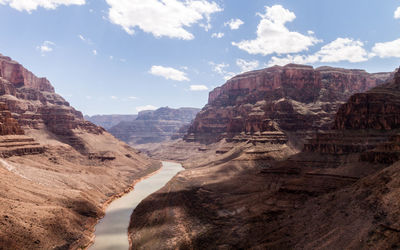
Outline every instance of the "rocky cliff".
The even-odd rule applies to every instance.
[[[76,110],[55,92],[48,80],[37,77],[18,63],[5,56],[0,56],[0,191],[0,249],[77,249],[84,248],[91,242],[95,223],[104,213],[104,206],[110,200],[130,189],[135,181],[159,168],[159,163],[150,160],[114,137],[101,128],[83,119],[82,113]]]
[[[94,115],[92,116],[84,116],[85,119],[93,123],[106,129],[109,129],[123,121],[126,122],[131,122],[137,119],[137,115]]]
[[[60,140],[70,145],[82,153],[88,153],[88,149],[80,139],[76,136],[75,129],[96,134],[101,134],[105,131],[91,123],[84,120],[81,112],[77,111],[66,102],[62,97],[55,93],[53,88],[47,79],[37,77],[21,65],[7,57],[0,56],[0,102],[4,102],[8,107],[12,115],[23,129],[29,129],[46,130],[50,132]]]
[[[384,82],[391,77],[391,73],[370,74],[362,70],[350,70],[338,68],[322,67],[315,69],[309,66],[289,64],[283,67],[276,66],[262,70],[249,72],[236,76],[222,86],[215,89],[209,94],[209,102],[197,116],[185,137],[185,141],[214,142],[222,138],[229,138],[233,140],[240,138],[250,138],[256,136],[268,138],[261,133],[273,131],[287,134],[288,132],[313,131],[320,129],[329,129],[339,106],[345,102],[354,93],[363,92]]]
[[[175,248],[240,249],[244,248],[267,249],[399,249],[400,235],[399,162],[400,144],[398,124],[398,99],[400,91],[400,70],[393,79],[364,93],[353,95],[330,120],[329,130],[318,132],[306,142],[302,151],[296,154],[286,154],[287,146],[274,143],[258,143],[257,139],[240,143],[222,152],[219,157],[185,165],[188,169],[180,173],[165,187],[148,198],[137,207],[132,217],[129,232],[134,248]],[[303,120],[297,120],[300,128]],[[343,77],[341,73],[333,78]],[[277,113],[284,112],[278,108]]]
[[[36,90],[50,92],[54,92],[54,88],[46,78],[40,78],[36,77],[33,73],[26,69],[20,64],[14,61],[9,57],[4,56],[0,54],[0,77],[8,80],[12,84],[16,87],[20,87],[24,86]]]
[[[152,111],[144,111],[140,112],[136,120],[129,122],[122,122],[109,129],[109,132],[121,140],[133,145],[151,143],[157,143],[176,138],[183,137],[187,130],[187,127],[191,122],[200,110],[195,108],[184,108],[174,109],[165,107]]]

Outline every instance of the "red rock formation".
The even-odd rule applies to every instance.
[[[334,129],[364,129],[387,130],[397,129],[400,128],[400,70],[395,74],[395,78],[390,82],[367,92],[353,95],[347,103],[340,108],[335,120]]]
[[[17,121],[13,118],[12,117],[10,112],[6,104],[4,103],[0,103],[0,135],[22,135],[25,133],[24,132],[19,125]]]
[[[17,87],[26,87],[41,91],[54,92],[54,88],[46,78],[38,78],[31,72],[26,69],[20,64],[10,59],[10,57],[6,57],[0,54],[0,77],[4,78]]]
[[[302,152],[290,155],[284,161],[278,157],[288,146],[274,149],[272,144],[260,146],[261,151],[252,149],[260,145],[249,143],[237,144],[236,149],[220,150],[221,156],[204,162],[185,163],[186,170],[181,172],[163,188],[146,199],[136,208],[131,220],[129,235],[134,249],[138,248],[253,249],[398,249],[400,240],[400,201],[399,197],[400,147],[399,119],[400,109],[400,70],[393,80],[372,89],[364,94],[355,94],[340,109],[336,116],[333,130],[320,132],[306,143]],[[374,83],[367,77],[363,81],[358,72],[351,71],[346,78],[346,72],[339,73],[321,72],[323,85],[332,80],[334,84],[329,94],[322,95],[337,102],[341,92],[348,92],[371,87]],[[288,127],[286,115],[294,111],[293,101],[280,101],[276,109],[269,109],[269,115],[280,118],[270,122],[269,130],[277,130],[283,126]],[[202,122],[211,123],[228,108],[214,106],[221,99],[217,97],[199,115],[209,115]],[[241,106],[237,104],[236,114],[234,127],[239,130],[243,121]],[[248,123],[250,129],[262,128],[256,119]],[[231,121],[227,119],[214,126],[222,131],[225,123]],[[300,114],[297,120],[298,128],[305,129]],[[252,156],[267,150],[271,150],[269,156]],[[243,138],[257,135],[240,133]],[[171,225],[179,225],[172,232]],[[351,81],[355,81],[356,88],[351,85]],[[219,88],[219,95],[224,95]],[[309,108],[302,111],[313,111]]]
[[[6,103],[13,116],[23,128],[28,128],[39,129],[44,128],[58,136],[60,140],[74,147],[81,152],[86,152],[85,147],[74,135],[74,129],[81,129],[90,133],[99,134],[103,133],[104,129],[84,120],[82,113],[71,107],[62,97],[55,93],[49,81],[44,78],[39,78],[19,64],[8,57],[0,56],[0,102]]]
[[[138,152],[92,123],[85,121],[81,113],[73,108],[60,96],[56,94],[47,80],[37,77],[17,63],[8,58],[0,56],[0,216],[0,249],[76,249],[87,248],[94,237],[93,233],[95,224],[104,214],[103,208],[112,200],[129,191],[138,180],[158,169],[160,164],[138,154]]]
[[[253,135],[260,132],[273,131],[291,132],[296,131],[311,131],[319,129],[329,129],[339,105],[345,102],[352,94],[365,91],[382,83],[390,77],[391,73],[370,74],[361,70],[350,70],[327,67],[322,67],[314,69],[310,66],[289,64],[284,67],[276,66],[262,70],[254,71],[242,74],[235,77],[222,86],[215,89],[209,94],[209,102],[197,116],[185,138],[188,141],[195,141],[212,142],[224,138],[233,138],[241,133]]]

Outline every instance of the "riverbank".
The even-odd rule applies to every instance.
[[[79,241],[77,241],[72,247],[72,249],[77,248],[85,249],[85,250],[90,248],[93,244],[95,239],[95,226],[99,223],[101,219],[103,219],[106,213],[106,211],[109,205],[116,200],[122,197],[133,190],[136,184],[156,174],[160,171],[162,167],[162,163],[157,161],[157,162],[152,163],[152,165],[145,171],[144,175],[133,181],[131,185],[130,185],[123,191],[114,195],[109,198],[101,205],[102,207],[101,209],[102,213],[96,220],[89,222],[86,226],[87,229],[84,234],[89,235],[91,235],[91,238],[89,243],[87,243],[83,248]]]
[[[139,180],[135,181],[133,188],[121,197],[114,197],[114,200],[109,202],[105,209],[105,215],[95,227],[94,235],[95,235],[90,246],[86,247],[86,249],[126,249],[129,247],[128,234],[128,228],[131,216],[137,205],[144,199],[161,188],[180,171],[184,169],[180,164],[167,162],[163,162],[162,168],[151,174]]]

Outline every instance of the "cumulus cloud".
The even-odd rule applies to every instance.
[[[56,44],[50,41],[45,41],[40,45],[35,48],[40,51],[43,56],[45,54],[53,51],[53,48],[55,45]]]
[[[221,75],[222,75],[225,80],[229,80],[231,78],[236,75],[236,73],[227,71],[226,68],[227,68],[231,65],[223,63],[218,64],[213,62],[209,62],[209,63],[212,67],[212,70],[217,73]]]
[[[175,69],[171,67],[158,66],[154,65],[156,66],[152,66],[149,72],[150,73],[154,75],[163,77],[166,79],[178,81],[189,81],[191,80],[187,77],[185,72]]]
[[[285,65],[289,63],[306,64],[311,63],[322,62],[327,63],[345,61],[351,62],[353,63],[367,61],[370,56],[364,48],[364,43],[350,38],[337,38],[337,39],[323,46],[319,51],[314,54],[310,55],[288,55],[285,57],[272,57],[268,64],[269,66],[278,65]]]
[[[232,19],[229,21],[224,23],[224,26],[229,26],[231,30],[236,30],[240,28],[240,26],[244,24],[244,22],[242,20],[238,19]]]
[[[262,18],[257,28],[257,37],[253,40],[245,40],[237,43],[233,41],[233,45],[251,54],[260,54],[266,56],[275,53],[279,54],[298,53],[305,50],[321,41],[308,32],[308,36],[294,31],[289,31],[285,24],[288,22],[292,22],[296,17],[294,13],[284,8],[280,5],[275,5],[271,7],[266,6],[266,14],[257,14]]]
[[[191,85],[190,88],[191,91],[207,91],[208,89],[208,87],[204,85]]]
[[[394,18],[396,19],[400,19],[400,7],[398,7],[394,13]]]
[[[137,112],[139,112],[149,110],[154,110],[159,109],[155,106],[151,105],[147,105],[143,106],[140,106],[136,107]]]
[[[193,40],[195,36],[186,29],[195,24],[199,24],[207,30],[211,27],[209,23],[211,14],[222,11],[222,9],[217,3],[204,0],[192,0],[188,1],[168,0],[132,0],[128,1],[114,0],[105,0],[110,5],[108,16],[111,22],[122,27],[128,34],[133,34],[136,27],[148,33],[152,34],[156,37],[165,37],[176,38],[186,40]],[[201,23],[203,20],[207,24]]]
[[[259,61],[255,60],[253,60],[247,61],[243,59],[237,59],[236,61],[236,65],[240,68],[241,72],[246,72],[254,70],[258,68],[259,66]]]
[[[98,54],[97,50],[94,50],[92,51],[93,55],[97,55]]]
[[[208,63],[213,67],[212,70],[217,73],[220,74],[224,74],[226,72],[225,69],[225,68],[229,67],[229,64],[222,63],[218,64],[213,62]]]
[[[219,39],[223,37],[224,37],[224,33],[220,33],[222,32],[218,33],[214,33],[210,36],[213,38],[217,38]]]
[[[368,59],[368,54],[364,47],[364,43],[360,41],[354,40],[350,38],[339,38],[334,41],[322,47],[320,51],[316,54],[321,62],[331,62],[348,61],[353,63],[367,61]]]
[[[0,4],[4,5],[8,5],[13,8],[19,11],[26,11],[30,13],[31,12],[35,10],[39,7],[41,7],[47,9],[55,9],[61,5],[83,5],[85,4],[85,0],[0,0]]]
[[[376,43],[372,49],[372,55],[375,56],[379,56],[380,58],[384,58],[395,57],[400,58],[400,39],[398,39],[393,41],[380,43]]]

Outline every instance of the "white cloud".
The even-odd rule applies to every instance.
[[[191,85],[190,88],[191,91],[207,91],[208,89],[208,87],[204,85]]]
[[[227,81],[232,78],[236,75],[238,75],[236,73],[232,72],[226,72],[225,77],[224,75],[224,80]]]
[[[268,64],[269,66],[278,65],[285,65],[289,63],[304,64],[320,62],[326,63],[335,62],[346,61],[354,63],[359,62],[367,61],[370,56],[364,48],[364,43],[350,38],[337,38],[337,39],[328,44],[324,45],[319,51],[314,54],[310,55],[289,55],[281,58],[273,56]]]
[[[97,55],[98,54],[97,50],[94,50],[92,51],[93,55]]]
[[[218,32],[220,33],[214,33],[210,36],[213,38],[217,38],[219,39],[223,37],[224,37],[224,33]]]
[[[297,32],[289,31],[285,24],[288,22],[292,22],[296,17],[294,13],[284,8],[280,5],[275,5],[271,7],[266,6],[266,14],[257,14],[262,18],[257,28],[257,38],[253,40],[245,40],[237,43],[233,41],[232,45],[236,46],[241,49],[251,54],[260,54],[266,56],[275,53],[279,54],[296,53],[306,50],[310,47],[320,42],[322,42],[308,32],[308,36]]]
[[[192,0],[188,1],[168,0],[132,0],[128,1],[114,0],[106,0],[110,7],[108,15],[111,22],[122,27],[128,34],[133,34],[136,27],[137,27],[145,32],[153,34],[156,37],[167,37],[188,40],[194,39],[194,35],[185,29],[204,20],[208,23],[202,25],[206,30],[211,27],[209,24],[211,14],[222,11],[218,4],[214,2],[210,2],[206,0]]]
[[[46,53],[52,52],[53,50],[53,48],[55,45],[56,44],[50,41],[45,41],[42,43],[43,44],[36,47],[42,54],[43,56]]]
[[[315,54],[319,57],[319,61],[324,62],[331,62],[348,61],[353,63],[367,61],[368,59],[368,55],[367,51],[363,48],[364,44],[363,42],[351,39],[352,38],[339,38],[334,41],[322,47],[320,51]]]
[[[159,66],[152,66],[149,72],[150,73],[154,75],[163,77],[166,79],[168,79],[178,81],[189,81],[191,80],[187,77],[185,72],[169,67]]]
[[[247,61],[243,59],[237,59],[236,61],[236,65],[240,68],[241,72],[246,72],[254,70],[258,68],[259,66],[259,61],[255,60],[251,61]]]
[[[209,64],[213,67],[212,70],[217,73],[223,76],[224,80],[228,80],[234,76],[236,75],[236,73],[227,71],[226,68],[227,68],[231,65],[223,63],[217,64],[213,62],[209,62]]]
[[[79,33],[78,37],[80,40],[89,45],[93,45],[92,41],[89,39],[80,34]]]
[[[134,96],[129,96],[128,99],[133,100],[137,100],[138,98]]]
[[[30,13],[31,12],[39,7],[45,8],[46,9],[50,9],[54,10],[55,9],[61,5],[83,5],[85,4],[85,0],[0,0],[0,4],[5,5],[9,4],[8,5],[13,8],[19,11],[26,11]]]
[[[151,105],[147,105],[143,106],[140,106],[136,107],[137,112],[139,112],[147,110],[154,110],[159,109],[155,106]]]
[[[380,43],[376,43],[372,49],[372,56],[378,56],[381,58],[395,57],[400,58],[400,39],[398,39],[393,41]]]
[[[231,30],[236,30],[240,28],[240,26],[244,24],[244,22],[242,20],[238,19],[232,19],[229,21],[224,23],[224,26],[229,26]]]
[[[120,99],[116,96],[111,96],[109,97],[113,100],[115,100]]]
[[[400,7],[398,7],[394,13],[394,18],[396,19],[400,19]]]
[[[219,74],[224,74],[226,72],[225,69],[225,68],[229,67],[229,64],[222,63],[218,64],[217,64],[213,62],[209,62],[210,65],[213,66],[213,71]]]

